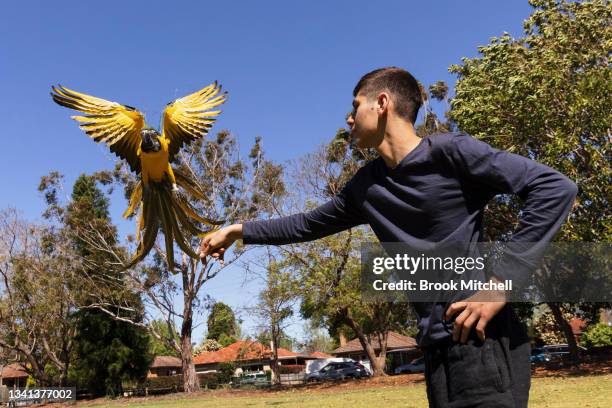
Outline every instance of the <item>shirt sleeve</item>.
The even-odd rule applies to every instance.
[[[508,244],[510,257],[503,257],[501,262],[494,269],[494,274],[503,279],[508,278],[518,271],[515,267],[517,262],[532,266],[542,250],[541,245],[551,241],[566,220],[574,202],[578,190],[575,183],[559,172],[547,166],[522,156],[496,149],[485,143],[465,134],[459,134],[452,138],[449,155],[457,170],[476,188],[487,188],[493,193],[508,193],[515,194],[523,200],[523,205],[516,230],[512,234]]]
[[[322,205],[310,211],[268,220],[248,221],[243,223],[243,243],[248,244],[264,244],[279,245],[309,241],[330,235],[366,223],[359,209],[358,203],[353,198],[352,190],[355,183],[355,177],[352,178],[338,194]]]

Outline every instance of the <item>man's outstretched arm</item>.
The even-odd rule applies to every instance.
[[[326,203],[310,211],[268,220],[247,221],[242,224],[233,224],[203,238],[199,256],[203,259],[208,255],[223,260],[223,254],[235,240],[242,239],[245,244],[258,244],[279,245],[309,241],[324,237],[367,222],[358,210],[358,205],[353,199],[351,190],[355,182],[353,177],[339,193]]]

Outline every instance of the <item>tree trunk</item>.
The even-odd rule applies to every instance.
[[[382,338],[382,340],[380,340],[380,349],[379,354],[377,358],[379,362],[379,366],[383,368],[382,369],[383,374],[381,375],[387,375],[385,371],[386,365],[387,344],[388,338],[388,331],[378,335],[379,339]]]
[[[68,371],[69,367],[67,362],[62,368],[60,375],[59,382],[59,386],[62,387],[67,387],[68,385]]]
[[[385,360],[381,361],[376,354],[374,349],[369,341],[366,337],[360,325],[353,319],[351,314],[348,309],[345,314],[346,319],[348,324],[355,333],[356,333],[362,347],[366,353],[370,361],[373,373],[373,376],[386,376],[385,369]]]
[[[557,303],[547,303],[552,312],[558,327],[561,329],[566,339],[569,348],[570,356],[570,362],[577,365],[580,359],[578,352],[577,343],[572,331],[571,327],[564,317],[561,308],[561,304]]]
[[[191,393],[199,391],[200,387],[199,379],[195,370],[195,366],[193,362],[192,349],[193,309],[193,301],[195,296],[194,289],[194,279],[193,272],[198,264],[193,260],[188,260],[186,255],[183,253],[181,269],[183,281],[183,297],[184,303],[183,318],[181,330],[181,356],[182,364],[184,392]]]
[[[182,372],[183,383],[185,392],[188,393],[196,392],[200,390],[199,378],[197,377],[192,355],[191,333],[191,327],[189,327],[189,334],[182,333],[181,338],[181,350]],[[185,324],[183,324],[183,329],[185,328]]]
[[[277,345],[279,340],[278,337],[280,337],[278,331],[272,328],[271,345],[272,350],[271,368],[273,380],[273,385],[280,385],[281,383],[280,379],[280,375],[278,363],[278,347]]]
[[[71,330],[67,335],[68,340],[64,342],[62,351],[61,356],[62,362],[59,383],[60,381],[60,387],[68,387],[68,374],[71,361],[72,340],[74,337],[76,330]]]

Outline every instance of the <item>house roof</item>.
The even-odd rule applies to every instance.
[[[417,344],[415,339],[411,337],[402,335],[391,330],[388,334],[387,343],[387,350],[410,348],[416,348]],[[338,354],[354,352],[362,352],[364,351],[358,338],[356,338],[339,347],[332,352],[332,354]],[[380,344],[377,338],[372,338],[372,345],[376,351],[380,349]]]
[[[0,377],[5,379],[12,378],[24,378],[28,377],[28,374],[20,363],[14,363],[0,368]]]
[[[171,356],[156,356],[151,364],[150,368],[169,368],[182,367],[181,359]]]
[[[194,364],[206,364],[236,361],[241,361],[269,359],[272,353],[270,349],[255,341],[247,340],[240,340],[232,344],[217,351],[203,352],[194,357]],[[285,359],[299,357],[309,357],[309,355],[298,353],[278,347],[278,355],[279,359]]]
[[[311,352],[310,356],[318,358],[332,358],[335,356],[322,352],[316,351],[312,353]]]
[[[584,330],[587,326],[587,325],[586,321],[577,317],[574,317],[570,319],[569,324],[571,328],[574,335],[580,335]]]

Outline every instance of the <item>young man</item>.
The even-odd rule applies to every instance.
[[[271,220],[251,221],[226,227],[202,240],[201,258],[210,255],[223,261],[223,254],[235,240],[242,239],[245,244],[284,244],[314,240],[367,222],[381,242],[400,242],[418,247],[424,243],[476,242],[482,240],[484,207],[491,198],[500,193],[515,193],[525,201],[521,220],[511,239],[516,242],[549,242],[565,220],[573,204],[577,189],[574,183],[553,169],[523,157],[496,149],[463,133],[451,133],[419,138],[413,128],[422,102],[417,81],[404,69],[390,67],[372,71],[361,78],[354,90],[353,110],[347,121],[356,146],[376,148],[380,157],[362,167],[340,192],[328,202],[311,211]],[[431,407],[527,407],[530,382],[530,347],[525,328],[504,298],[494,301],[483,301],[478,292],[474,296],[451,304],[437,302],[413,304],[418,316],[419,333],[416,339],[425,352],[428,399]]]

